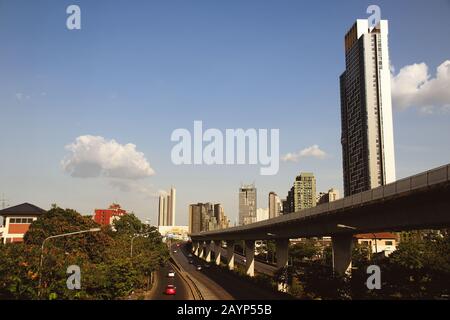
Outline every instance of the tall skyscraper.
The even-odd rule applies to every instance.
[[[390,71],[388,45],[388,20],[383,20],[374,28],[370,31],[368,20],[358,20],[345,35],[345,48],[346,70],[340,77],[341,105],[341,119],[342,133],[341,138],[343,157],[344,190],[345,196],[347,196],[367,190],[395,181],[395,163],[391,98]]]
[[[160,195],[159,200],[158,226],[175,226],[175,220],[176,198],[176,189],[172,187],[169,194],[165,195]]]
[[[257,216],[256,212],[257,208],[257,193],[256,188],[253,184],[251,185],[243,185],[239,190],[239,225],[244,225],[253,223],[257,221]]]
[[[301,173],[297,176],[291,189],[288,193],[286,200],[283,204],[283,214],[295,212],[316,206],[316,181],[313,173]]]
[[[282,206],[281,201],[278,195],[274,192],[270,192],[269,195],[269,201],[268,205],[269,213],[269,219],[274,218],[280,215],[280,213],[282,210]]]
[[[316,181],[313,173],[301,173],[296,179],[294,182],[294,212],[309,208],[316,206]]]
[[[171,187],[170,194],[170,208],[168,216],[168,225],[171,226],[175,226],[175,222],[176,206],[176,189],[173,187]]]
[[[160,195],[159,198],[159,207],[158,222],[158,226],[165,226],[165,218],[167,215],[167,203],[166,196],[162,195]]]
[[[189,233],[197,233],[203,231],[209,231],[226,228],[228,227],[229,223],[221,204],[202,203],[198,203],[189,205]]]

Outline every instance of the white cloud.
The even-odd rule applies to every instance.
[[[292,153],[288,153],[282,156],[281,160],[285,162],[298,162],[301,158],[310,157],[316,158],[319,159],[323,159],[327,157],[327,153],[320,149],[318,145],[313,145],[309,147],[308,147],[297,152]]]
[[[411,107],[417,107],[421,113],[430,114],[437,112],[447,112],[450,107],[450,60],[445,60],[437,69],[435,77],[429,75],[428,66],[424,63],[409,65],[402,68],[396,76],[392,71],[392,90],[393,106],[400,109],[405,109]]]
[[[102,176],[106,177],[122,179],[139,179],[151,176],[155,173],[143,153],[136,150],[136,145],[130,143],[122,145],[113,140],[107,140],[100,136],[83,135],[79,137],[72,143],[64,147],[71,153],[61,162],[64,171],[75,177],[85,178]]]

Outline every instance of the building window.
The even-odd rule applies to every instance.
[[[393,244],[393,242],[391,241],[385,241],[385,245],[390,246],[394,245]]]
[[[10,218],[10,223],[13,224],[31,224],[33,222],[33,218]]]

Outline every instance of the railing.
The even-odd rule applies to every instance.
[[[349,208],[358,205],[362,205],[373,201],[382,199],[403,193],[412,191],[446,182],[450,180],[450,164],[448,164],[413,176],[402,179],[392,183],[337,200],[293,213],[287,214],[271,219],[266,220],[243,226],[234,227],[217,231],[206,232],[200,234],[202,235],[244,231],[250,229],[277,224],[285,222],[313,216],[320,214],[328,214],[340,209]]]

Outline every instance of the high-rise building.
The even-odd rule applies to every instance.
[[[203,230],[202,229],[202,211],[203,207],[200,203],[198,204],[193,204],[189,205],[189,233],[192,234],[198,233]]]
[[[377,187],[395,181],[395,165],[392,112],[389,56],[388,47],[388,20],[381,20],[375,28],[370,30],[368,20],[357,20],[345,36],[345,48],[346,70],[340,77],[341,105],[341,121],[342,133],[341,138],[343,157],[344,193],[347,196]]]
[[[229,227],[229,221],[226,215],[225,215],[223,206],[220,204],[215,204],[214,207],[214,217],[215,217],[218,224],[218,228],[220,229],[224,229]]]
[[[257,218],[256,212],[257,206],[257,192],[256,188],[253,184],[251,185],[243,185],[239,190],[239,225],[245,225],[250,224],[256,222]]]
[[[176,190],[173,186],[170,191],[170,210],[168,216],[168,225],[171,226],[175,226],[176,205]]]
[[[158,226],[175,226],[175,220],[176,198],[176,189],[172,187],[169,194],[165,195],[160,195],[159,200]]]
[[[301,173],[296,179],[294,182],[294,212],[313,207],[316,205],[316,181],[313,173]]]
[[[283,214],[295,212],[316,206],[316,181],[313,173],[300,173],[300,175],[296,177],[293,186],[289,192],[287,197],[283,204]]]
[[[329,192],[320,192],[318,196],[317,197],[317,204],[320,204],[327,203],[340,199],[339,190],[332,188],[327,191]]]
[[[229,226],[229,222],[224,212],[223,208],[221,204],[202,203],[198,203],[189,205],[189,234],[197,233],[203,231],[210,231],[214,230],[227,228]]]
[[[282,204],[280,199],[278,195],[274,192],[270,192],[269,195],[269,204],[268,202],[269,208],[268,206],[269,212],[269,219],[274,218],[280,215],[280,213],[282,210]]]
[[[269,208],[258,208],[257,211],[257,222],[269,219]]]
[[[158,226],[165,226],[165,218],[167,215],[167,203],[166,198],[164,195],[160,195],[159,198],[159,207],[158,222]]]

